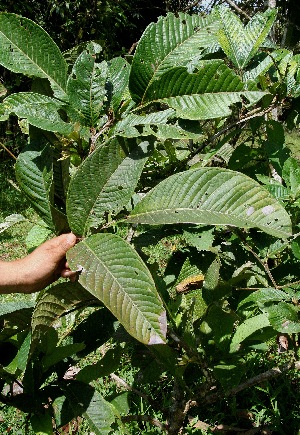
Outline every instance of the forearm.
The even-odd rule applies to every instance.
[[[0,261],[0,294],[13,293],[19,292],[20,293],[26,293],[32,291],[29,284],[30,278],[26,270],[24,271],[23,260],[16,260],[14,261]]]

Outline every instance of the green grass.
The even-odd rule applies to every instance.
[[[22,214],[27,220],[14,226],[0,234],[0,260],[11,260],[25,256],[27,252],[25,241],[29,229],[33,226],[33,222],[37,220],[38,217],[32,208],[28,205],[28,201],[17,188],[14,172],[13,162],[9,159],[4,161],[0,162],[0,223],[8,216],[12,214]]]
[[[298,131],[297,130],[293,130],[293,131],[285,133],[285,140],[287,147],[291,150],[293,157],[297,158],[298,160],[300,157],[300,136]]]

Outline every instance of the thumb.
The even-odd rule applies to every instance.
[[[65,257],[66,252],[76,244],[76,236],[72,233],[66,233],[68,234],[63,234],[48,241],[44,243],[38,248],[34,251],[39,251],[39,254],[51,255],[52,260],[57,261]]]

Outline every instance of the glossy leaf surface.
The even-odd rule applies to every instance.
[[[0,63],[11,71],[31,76],[46,78],[49,80],[56,97],[65,99],[65,94],[67,65],[58,47],[47,33],[39,26],[29,19],[9,13],[0,13]]]
[[[217,45],[217,30],[219,25],[216,19],[212,17],[204,18],[197,15],[180,14],[177,18],[174,14],[169,14],[165,17],[160,17],[157,23],[151,23],[145,31],[137,47],[132,64],[129,85],[130,90],[134,100],[138,102],[142,102],[147,89],[167,71],[175,66],[185,66],[192,60],[205,50],[213,50],[213,47]]]
[[[270,31],[276,17],[276,9],[270,9],[262,13],[255,14],[245,27],[239,17],[226,7],[220,7],[218,13],[222,26],[219,32],[219,43],[226,54],[231,60],[237,68],[244,68],[256,53],[266,38]]]

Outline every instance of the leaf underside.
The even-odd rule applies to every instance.
[[[137,205],[128,218],[129,222],[155,225],[181,223],[187,223],[217,225],[227,225],[245,228],[257,228],[276,237],[285,238],[290,236],[292,231],[290,218],[282,206],[262,187],[256,182],[244,174],[225,169],[215,168],[200,168],[176,174],[163,181],[148,193]]]
[[[72,270],[81,270],[79,281],[86,289],[103,302],[108,309],[115,315],[129,333],[138,340],[146,344],[157,344],[165,342],[166,326],[166,314],[150,273],[141,259],[128,243],[116,235],[102,233],[91,236],[79,243],[67,253],[68,262]]]

